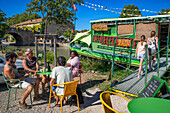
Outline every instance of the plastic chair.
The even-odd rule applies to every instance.
[[[9,101],[10,95],[10,91],[13,89],[15,89],[15,99],[16,101],[16,97],[17,89],[22,89],[21,85],[21,81],[18,79],[10,79],[6,78],[3,72],[2,73],[2,74],[6,84],[9,91],[8,92],[8,97],[7,108],[8,110]],[[9,85],[9,81],[10,83],[12,81],[18,81],[19,82],[19,86],[17,87],[12,87]],[[31,104],[32,106],[32,98],[30,93],[30,98]]]
[[[123,96],[117,93],[109,91],[105,91],[100,94],[100,99],[103,107],[104,113],[122,113],[124,112],[119,112],[112,108],[111,99],[110,98],[110,94],[114,94],[119,96],[123,98],[128,101],[132,101]]]
[[[81,84],[81,79],[82,67],[83,66],[80,62],[79,69],[75,72],[77,73],[78,71],[78,75],[74,77],[79,77],[80,79],[80,87],[82,87]]]
[[[49,107],[50,109],[51,97],[59,96],[60,98],[61,96],[61,101],[60,99],[61,105],[61,113],[62,113],[62,101],[64,97],[68,97],[71,96],[76,95],[77,99],[78,112],[79,110],[79,102],[78,95],[76,93],[77,85],[79,81],[78,80],[76,81],[69,82],[58,84],[54,84],[54,85],[50,87],[50,91],[49,102]],[[57,95],[52,89],[53,86],[61,86],[59,85],[64,85],[64,94],[62,95]],[[53,96],[52,95],[53,92]]]

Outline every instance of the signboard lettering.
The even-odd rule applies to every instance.
[[[155,93],[158,93],[156,92],[160,89],[157,88],[162,87],[161,84],[162,82],[157,79],[153,77],[152,77],[148,84],[147,85],[141,93],[139,97],[139,98],[144,97],[153,97]]]
[[[124,39],[126,38],[121,39],[117,39],[117,37],[102,36],[94,35],[93,36],[93,42],[99,43],[103,45],[112,46],[114,46],[114,41],[116,41],[116,45],[116,46],[123,47],[130,47],[131,45],[131,40],[134,40],[132,38],[128,38]],[[116,40],[115,39],[116,37]]]
[[[97,23],[92,25],[92,29],[95,31],[108,31],[108,27],[107,23]]]

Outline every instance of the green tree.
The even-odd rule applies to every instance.
[[[72,8],[72,4],[75,3],[73,4],[78,4],[83,3],[83,0],[35,0],[33,1],[32,1],[28,4],[27,5],[28,9],[26,11],[30,12],[28,13],[35,12],[39,12],[41,13],[43,17],[43,21],[45,24],[45,29],[46,29],[45,33],[47,33],[47,23],[51,23],[53,19],[56,23],[56,24],[61,25],[67,25],[71,24],[74,20],[75,19],[74,14],[74,12]]]
[[[157,14],[162,15],[170,14],[170,8],[166,9],[163,9]]]
[[[72,35],[73,35],[73,34],[70,28],[68,29],[66,29],[68,30],[64,32],[64,36],[69,37]]]
[[[5,31],[9,28],[8,27],[5,23],[5,21],[8,19],[5,17],[6,15],[0,8],[0,38],[3,37],[4,33],[5,35]]]
[[[36,13],[31,13],[29,14],[25,12],[22,12],[24,13],[13,15],[13,16],[8,18],[6,24],[10,26],[11,25],[17,24],[28,20],[41,18],[41,16]]]
[[[137,6],[133,5],[125,5],[122,11],[122,12],[119,17],[120,18],[134,17],[141,15],[142,17],[141,12]]]
[[[10,35],[11,34],[5,34],[3,37],[3,38],[8,39]]]

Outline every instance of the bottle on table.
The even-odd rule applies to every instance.
[[[51,71],[50,66],[48,61],[47,68],[47,72],[50,72]]]

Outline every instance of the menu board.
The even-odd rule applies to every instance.
[[[162,82],[157,79],[153,77],[152,77],[148,84],[147,83],[147,87],[146,85],[144,89],[139,96],[139,98],[146,97],[153,97],[155,94],[156,96],[156,94],[158,91],[158,89],[159,91],[161,86],[162,88],[162,83],[161,85]]]

